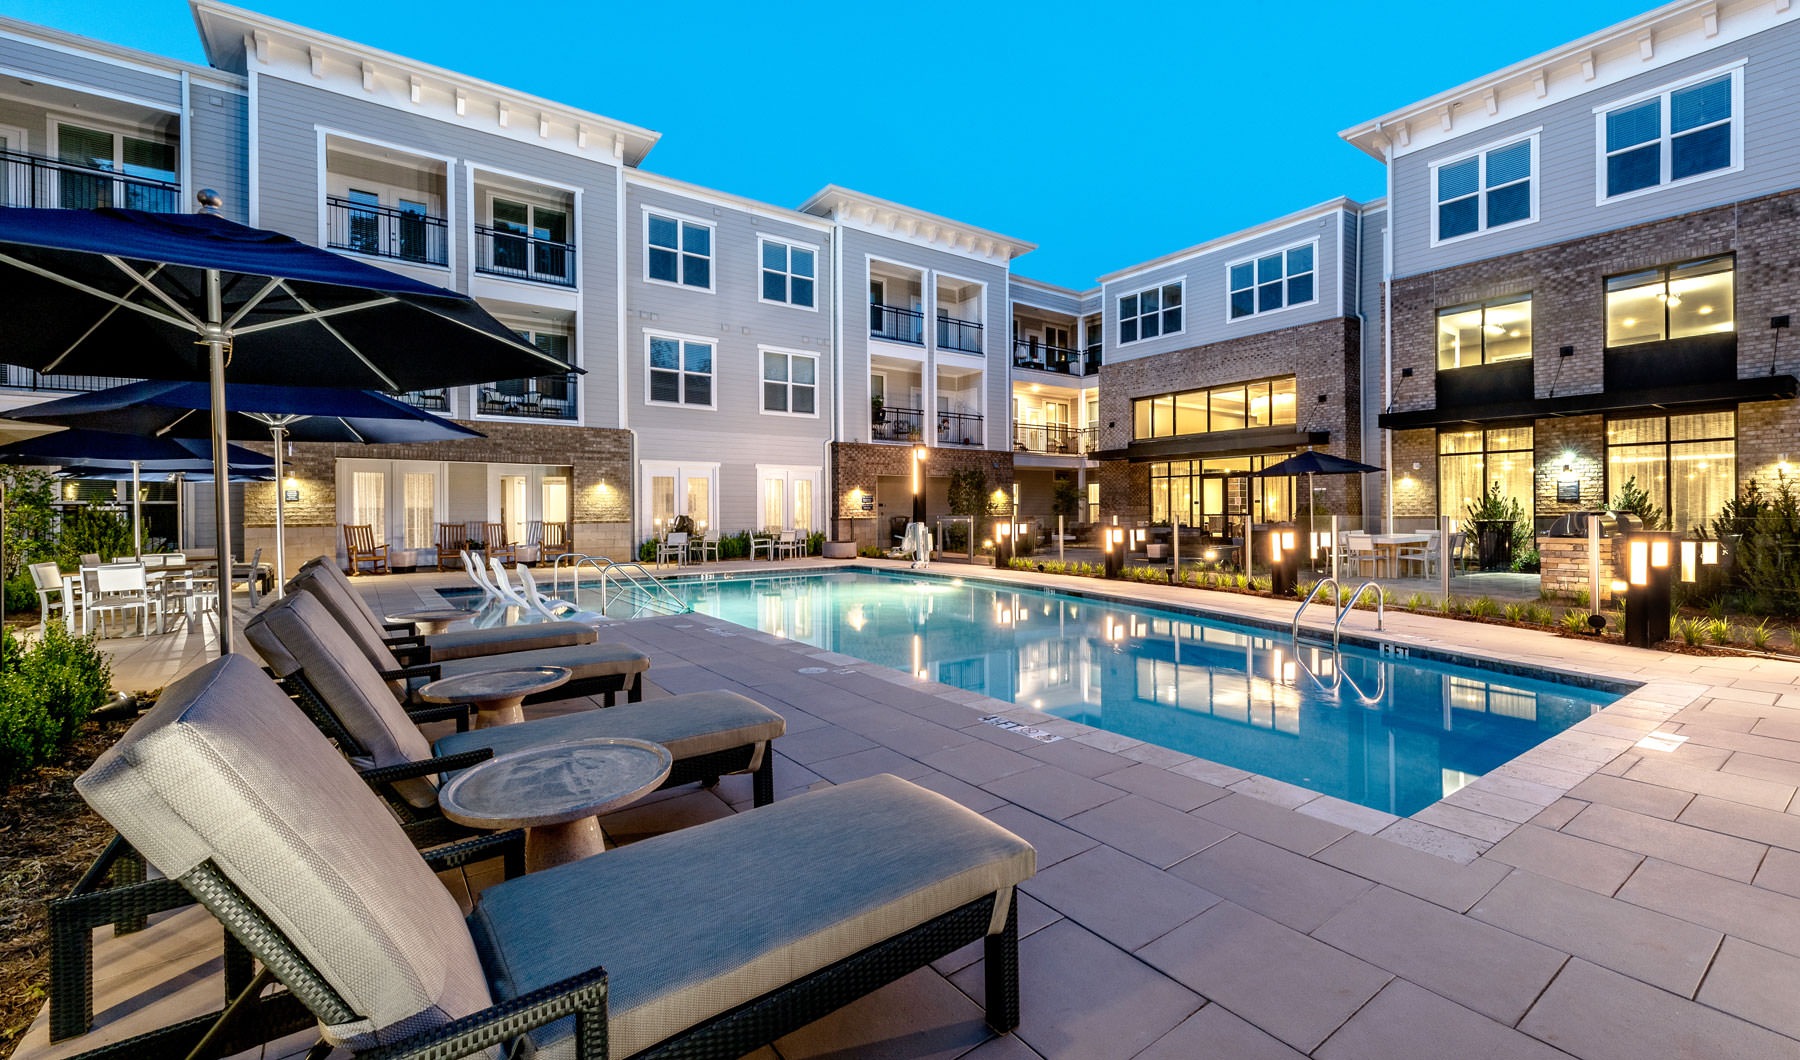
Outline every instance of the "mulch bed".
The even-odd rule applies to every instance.
[[[67,894],[110,839],[112,828],[90,810],[73,788],[72,783],[130,724],[121,720],[94,720],[85,725],[63,762],[44,766],[0,795],[0,1055],[10,1055],[46,1000],[49,950],[46,926],[46,901]]]

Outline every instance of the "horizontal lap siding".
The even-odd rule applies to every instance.
[[[48,82],[80,86],[94,91],[125,96],[155,104],[173,113],[179,113],[181,96],[179,72],[173,69],[163,72],[153,72],[12,39],[0,37],[0,71],[30,79],[40,78]]]
[[[1334,210],[1240,243],[1209,251],[1105,284],[1104,299],[1107,357],[1113,360],[1127,360],[1329,320],[1340,315],[1339,293],[1342,288],[1343,219],[1348,211]],[[1232,321],[1228,317],[1228,269],[1231,264],[1316,239],[1314,303]],[[1160,336],[1123,345],[1119,343],[1119,299],[1128,294],[1184,279],[1184,332],[1173,336]]]
[[[194,190],[210,188],[219,192],[223,199],[225,215],[241,222],[247,222],[249,201],[247,99],[245,94],[196,83],[191,90],[190,143],[191,171]]]
[[[1036,308],[1046,309],[1071,316],[1080,316],[1082,312],[1080,297],[1064,293],[1049,291],[1032,285],[1014,282],[1010,285],[1011,295],[1014,300]]]
[[[1408,276],[1560,242],[1790,188],[1800,173],[1800,22],[1791,22],[1726,46],[1682,60],[1397,159],[1394,166],[1395,276]],[[1594,109],[1730,64],[1743,59],[1743,109],[1744,163],[1743,170],[1596,206],[1599,132]],[[1433,200],[1430,165],[1488,144],[1501,144],[1541,126],[1537,172],[1539,207],[1538,221],[1475,236],[1434,248],[1430,246]]]
[[[424,268],[396,269],[435,283],[468,291],[473,259],[468,174],[470,168],[488,167],[581,190],[576,241],[581,283],[578,362],[588,373],[581,377],[580,401],[584,426],[617,427],[616,171],[608,162],[553,150],[271,76],[257,77],[258,222],[316,244],[323,205],[318,127],[453,160],[447,192],[454,205],[451,238],[456,273]],[[533,285],[518,284],[516,297],[523,302],[535,297]]]

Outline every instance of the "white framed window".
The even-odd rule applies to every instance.
[[[1536,168],[1537,135],[1533,133],[1520,140],[1482,148],[1463,156],[1432,164],[1431,173],[1434,192],[1433,244],[1535,220],[1537,215]]]
[[[770,530],[793,530],[809,534],[822,525],[816,502],[822,469],[816,466],[758,465],[755,470],[758,484],[757,497],[762,529]]]
[[[1118,298],[1120,345],[1166,335],[1178,334],[1184,330],[1183,310],[1184,280],[1144,289]]]
[[[1312,303],[1317,300],[1315,277],[1316,242],[1309,242],[1228,265],[1228,318],[1234,320]]]
[[[647,210],[645,214],[646,245],[645,278],[651,281],[712,291],[712,286],[713,227],[706,223]]]
[[[166,212],[176,195],[165,187],[177,181],[178,149],[176,144],[133,133],[55,121],[56,159],[89,172],[67,170],[59,174],[57,186],[58,202],[63,208],[85,209],[110,206]],[[164,188],[144,184],[122,183],[94,175],[106,172],[163,183]]]
[[[818,251],[813,246],[766,238],[759,239],[759,258],[761,265],[761,301],[814,309]]]
[[[1726,70],[1713,72],[1596,110],[1599,163],[1597,199],[1602,203],[1743,168],[1742,101],[1742,63]]]
[[[683,405],[693,407],[714,408],[714,346],[710,341],[677,336],[647,335],[648,370],[646,399],[650,404]]]
[[[719,464],[715,462],[697,462],[644,460],[639,465],[640,489],[649,502],[640,512],[640,533],[647,535],[664,533],[678,516],[686,516],[692,521],[697,532],[704,533],[707,528],[718,526],[715,499],[718,495]]]
[[[762,371],[762,409],[763,413],[811,417],[817,417],[817,359],[815,355],[761,347]]]

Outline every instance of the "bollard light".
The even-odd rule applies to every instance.
[[[1683,540],[1680,544],[1680,580],[1685,583],[1691,583],[1697,580],[1697,567],[1698,542],[1690,540]]]

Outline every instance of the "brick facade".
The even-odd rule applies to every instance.
[[[1361,452],[1360,321],[1346,317],[1181,350],[1156,356],[1110,362],[1100,369],[1099,449],[1121,450],[1132,442],[1132,399],[1289,374],[1296,375],[1296,432],[1329,432],[1323,451],[1355,460],[1364,459]],[[1102,518],[1118,515],[1125,523],[1150,517],[1148,465],[1115,460],[1102,462],[1099,473]],[[1316,480],[1318,510],[1361,515],[1361,486],[1353,476],[1322,476]]]
[[[895,516],[911,516],[912,446],[842,442],[832,444],[831,488],[833,517],[830,532],[831,540],[855,542],[858,548],[889,546],[887,525]],[[991,489],[1010,494],[1015,477],[1012,452],[948,447],[930,447],[926,461],[927,509],[929,519],[948,514],[947,488],[950,475],[962,470],[979,470],[986,475]]]
[[[1540,399],[1603,392],[1606,277],[1711,256],[1734,254],[1738,379],[1800,373],[1800,341],[1791,337],[1779,347],[1769,319],[1792,312],[1800,298],[1800,191],[1781,193],[1429,273],[1392,280],[1392,363],[1395,374],[1391,411],[1402,412],[1435,408],[1438,310],[1492,298],[1529,294],[1532,299],[1534,393]],[[1606,482],[1604,415],[1536,418],[1535,503],[1540,520],[1572,509],[1601,507],[1619,484]],[[1784,460],[1800,456],[1800,402],[1756,400],[1737,407],[1737,482],[1776,477]],[[1395,515],[1436,515],[1435,431],[1395,431],[1393,441],[1396,474],[1422,476],[1420,489],[1395,482]],[[1568,477],[1580,481],[1580,505],[1556,501],[1558,482]],[[1421,471],[1409,472],[1413,460],[1422,463]]]

